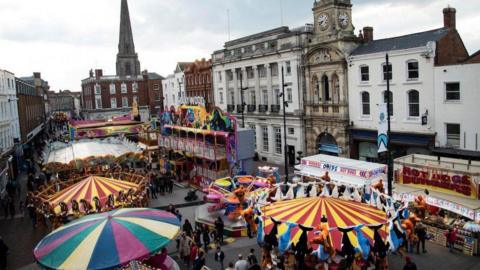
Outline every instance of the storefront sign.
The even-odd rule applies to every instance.
[[[360,170],[343,167],[333,164],[329,164],[324,162],[302,159],[302,165],[309,166],[322,169],[323,170],[348,175],[360,177],[362,178],[369,179],[377,176],[386,173],[386,166],[372,170],[366,171],[368,170]]]
[[[476,199],[478,198],[477,190],[478,186],[470,175],[456,174],[449,173],[448,171],[442,170],[419,169],[411,167],[404,166],[399,175],[399,181],[404,184],[418,185],[440,191]]]
[[[452,202],[436,198],[429,196],[427,196],[426,201],[428,205],[436,206],[437,207],[453,212],[466,217],[472,220],[476,219],[475,218],[475,211],[468,208],[459,204]]]

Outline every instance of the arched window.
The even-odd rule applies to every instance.
[[[393,98],[393,94],[390,90],[389,94],[390,92],[390,106],[389,115],[392,116],[393,116],[394,112],[394,105],[393,107],[394,102]],[[387,91],[384,91],[383,94],[384,103],[387,103]]]
[[[419,99],[419,92],[416,90],[411,90],[407,92],[408,98],[408,107],[409,105],[408,111],[408,115],[411,117],[418,117],[420,116]]]
[[[331,99],[330,95],[329,82],[328,77],[325,75],[323,75],[322,78],[322,95],[324,102],[332,100]]]
[[[335,73],[332,77],[332,81],[333,101],[334,104],[338,104],[340,101],[340,88],[339,79],[337,75]]]
[[[370,96],[368,92],[364,91],[365,92],[361,92],[361,97],[362,111],[362,115],[370,115]]]
[[[315,103],[319,103],[321,100],[320,89],[320,85],[317,77],[315,76],[313,76],[312,81],[312,86],[314,91],[313,92],[313,102]]]

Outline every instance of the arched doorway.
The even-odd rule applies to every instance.
[[[325,154],[329,155],[338,156],[339,152],[339,148],[335,138],[330,133],[324,132],[317,137],[316,143],[319,155],[320,154]]]

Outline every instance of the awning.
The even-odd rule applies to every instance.
[[[426,197],[427,204],[435,206],[458,214],[466,217],[473,220],[480,221],[480,200],[464,198],[436,191],[429,190],[429,195],[425,195],[425,189],[416,187],[409,185],[395,183],[394,188],[394,194],[400,198],[406,201],[412,201],[419,195],[427,196]]]
[[[329,171],[329,175],[332,181],[333,182],[338,184],[349,185],[360,187],[371,184],[371,182],[375,182],[382,177],[379,177],[374,180],[368,180],[363,178],[341,174]],[[302,168],[300,166],[296,168],[300,169],[294,173],[296,174],[309,177],[320,179],[320,177],[324,175],[326,171],[324,170],[313,168],[306,166]]]
[[[434,148],[432,151],[434,154],[451,157],[475,160],[480,160],[480,152],[476,151],[466,150],[462,149],[444,148],[440,147],[438,148]]]
[[[392,136],[391,141],[392,144],[401,145],[406,145],[426,147],[433,145],[435,138],[435,134],[428,134],[408,133],[392,132]],[[354,129],[350,129],[351,134],[351,138],[358,141],[364,141],[377,142],[377,131],[375,130]]]

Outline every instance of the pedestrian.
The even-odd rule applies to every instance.
[[[201,270],[205,264],[206,263],[205,254],[202,250],[200,250],[194,264],[193,270]]]
[[[176,208],[175,213],[176,217],[178,218],[181,223],[182,220],[182,216],[179,210],[177,209]]]
[[[224,269],[224,261],[225,255],[223,251],[222,251],[220,246],[217,246],[215,256],[215,261],[219,262],[220,268],[222,270]]]
[[[233,262],[229,262],[228,267],[224,270],[235,270],[234,265],[234,263]]]
[[[445,235],[447,239],[447,247],[448,247],[450,252],[453,252],[454,250],[454,246],[456,239],[456,230],[450,228],[445,234]]]
[[[6,270],[7,268],[7,257],[9,249],[7,245],[4,242],[1,236],[0,237],[0,270]]]
[[[410,256],[406,256],[405,259],[406,262],[403,268],[403,270],[417,270],[416,264],[413,262]]]
[[[205,252],[208,253],[208,250],[210,242],[210,234],[208,225],[205,225],[203,230],[202,233],[202,238],[204,246]]]
[[[248,262],[244,259],[243,258],[242,254],[239,254],[238,257],[238,259],[236,263],[235,264],[235,270],[248,270]]]
[[[173,191],[173,189],[174,183],[172,178],[168,178],[167,182],[168,188],[168,193],[170,193],[170,195]]]
[[[179,243],[179,252],[180,256],[184,263],[184,264],[188,266],[190,261],[190,242],[191,242],[185,232],[184,231],[181,235]]]
[[[416,227],[415,229],[415,233],[418,238],[416,245],[417,254],[419,254],[420,244],[422,245],[422,252],[425,253],[427,252],[425,248],[425,242],[427,235],[426,229],[424,225],[423,227],[423,223],[419,222]]]
[[[186,219],[183,226],[183,230],[189,237],[192,236],[193,229],[191,224],[190,223],[188,219]]]
[[[249,267],[248,270],[261,270],[261,268],[259,264],[257,263],[255,263],[255,264]]]
[[[155,189],[155,184],[153,180],[154,179],[151,179],[149,185],[150,192],[151,196],[151,198],[156,199],[157,199],[156,188]]]
[[[191,243],[190,254],[190,262],[193,267],[195,263],[195,261],[197,258],[199,252],[199,248],[195,243]]]
[[[159,180],[160,189],[160,193],[163,195],[165,194],[165,178],[163,177],[162,176]]]
[[[247,258],[248,262],[250,266],[257,264],[258,264],[258,261],[255,255],[255,250],[253,248],[249,250],[251,251],[250,252]]]
[[[216,229],[217,233],[218,240],[217,240],[220,245],[224,244],[223,243],[224,227],[224,223],[221,217],[218,217],[214,224]]]

